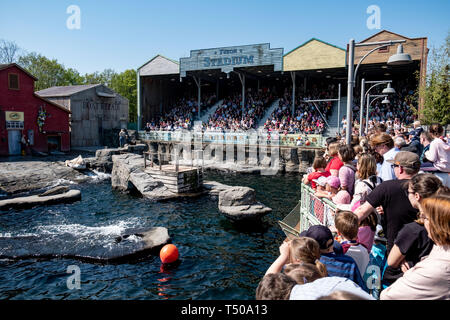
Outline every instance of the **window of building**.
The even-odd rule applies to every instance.
[[[19,76],[18,74],[10,73],[8,75],[8,79],[9,89],[15,90],[19,90]]]
[[[385,53],[389,52],[389,46],[386,46],[381,48],[377,51],[380,53]]]

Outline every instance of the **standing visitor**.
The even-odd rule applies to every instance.
[[[423,212],[421,216],[429,236],[435,244],[427,258],[418,263],[412,268],[406,271],[403,276],[396,281],[389,287],[381,292],[380,300],[436,300],[440,299],[445,300],[450,300],[450,292],[449,288],[450,278],[450,197],[447,193],[446,195],[435,195],[429,198],[424,199],[421,205]]]
[[[122,130],[119,133],[119,143],[120,147],[123,147],[125,144],[126,138],[126,134],[124,129],[120,129]]]
[[[380,171],[378,175],[383,181],[387,181],[396,179],[393,168],[388,161],[392,160],[399,151],[395,149],[393,140],[391,136],[385,132],[381,132],[372,137],[370,142],[376,152],[383,156],[383,163],[381,164]]]

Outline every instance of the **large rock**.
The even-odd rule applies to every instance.
[[[60,203],[68,203],[76,201],[81,200],[81,192],[78,190],[68,190],[70,191],[61,194],[51,195],[45,196],[37,195],[25,197],[21,197],[5,200],[0,200],[0,210],[19,209],[29,208],[37,206],[50,205]]]
[[[256,203],[256,194],[254,189],[247,187],[235,186],[237,187],[232,187],[227,190],[223,191],[219,194],[219,206],[234,206],[251,205]]]
[[[113,168],[111,178],[112,187],[124,191],[138,190],[144,197],[154,200],[161,200],[174,198],[179,196],[177,194],[172,192],[162,183],[151,177],[144,169],[143,156],[132,154],[123,154],[121,155],[115,155],[112,157],[113,161]]]
[[[14,162],[0,162],[0,193],[8,195],[24,192],[47,188],[61,184],[79,183],[88,181],[90,178],[77,171],[72,168],[65,166],[63,162],[39,161],[16,161]]]
[[[167,229],[163,227],[155,227],[143,229],[130,229],[124,230],[121,234],[107,233],[86,230],[86,232],[76,234],[67,232],[59,233],[48,233],[40,235],[28,236],[0,237],[0,258],[15,259],[45,258],[49,259],[54,258],[61,258],[76,259],[89,262],[114,263],[127,262],[139,258],[145,257],[151,254],[158,254],[160,249],[166,244],[170,242],[170,238]],[[90,227],[90,229],[99,229]]]
[[[272,211],[272,209],[256,201],[256,195],[254,189],[246,187],[231,187],[219,193],[219,209],[225,216],[233,221],[237,221],[241,222],[258,220]]]

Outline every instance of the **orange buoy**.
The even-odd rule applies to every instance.
[[[161,249],[160,254],[160,258],[163,264],[164,263],[170,263],[174,262],[178,259],[179,255],[179,254],[178,250],[176,246],[172,244],[167,244]]]

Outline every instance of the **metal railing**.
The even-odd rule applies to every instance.
[[[278,222],[283,231],[288,239],[291,239],[296,236],[298,237],[301,232],[306,230],[313,225],[322,225],[329,226],[334,225],[334,218],[336,206],[333,202],[327,199],[315,197],[315,192],[312,188],[302,183],[301,186],[301,199],[295,208],[282,220]]]
[[[310,134],[280,134],[276,132],[269,133],[263,132],[258,132],[257,137],[253,134],[244,132],[230,132],[226,133],[218,132],[211,132],[207,131],[202,133],[194,131],[189,132],[179,130],[181,131],[139,131],[138,136],[140,140],[153,141],[176,142],[193,142],[194,140],[199,141],[201,134],[201,141],[205,143],[234,144],[244,144],[248,145],[262,143],[270,143],[282,146],[297,146],[307,148],[320,148],[324,147],[325,139],[322,135]]]

